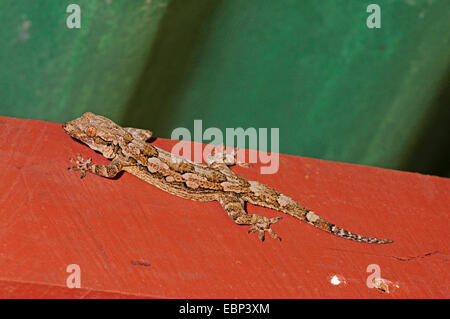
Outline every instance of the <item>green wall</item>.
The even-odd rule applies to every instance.
[[[77,116],[88,109],[107,114],[118,120],[124,115],[124,109],[130,94],[138,84],[139,75],[146,62],[154,37],[158,30],[159,23],[167,8],[168,0],[139,1],[106,0],[0,0],[0,59],[1,63],[0,76],[0,114],[9,116],[61,122]],[[67,29],[66,20],[70,13],[66,13],[66,7],[72,3],[77,3],[81,8],[81,29]]]
[[[123,124],[152,129],[157,136],[168,137],[173,129],[180,126],[193,129],[193,119],[203,119],[203,127],[280,127],[280,152],[326,159],[416,171],[448,176],[450,159],[448,149],[450,38],[450,2],[446,0],[382,0],[376,1],[346,0],[217,0],[127,1],[123,0],[95,1],[4,1],[0,2],[1,35],[0,114],[62,122],[89,110],[106,115]],[[67,3],[78,3],[82,8],[82,29],[70,30],[65,27]],[[381,29],[367,29],[367,5],[374,2],[381,6]]]

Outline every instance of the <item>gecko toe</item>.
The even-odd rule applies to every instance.
[[[258,234],[258,238],[262,241],[266,240],[265,239],[265,231],[263,230],[259,230]]]
[[[248,231],[248,233],[251,233],[258,232],[258,238],[262,241],[266,240],[265,239],[265,232],[268,232],[270,236],[274,239],[280,240],[281,242],[281,237],[278,236],[275,231],[270,228],[270,225],[278,222],[281,218],[281,217],[270,218],[270,219],[263,216],[257,215],[255,215],[259,218],[251,224],[251,226]]]
[[[269,233],[273,239],[277,239],[277,240],[281,241],[281,237],[279,237],[276,233],[276,232],[271,229],[269,229]]]
[[[88,171],[91,164],[92,159],[90,158],[86,160],[79,154],[76,154],[76,159],[69,157],[70,162],[74,165],[70,167],[68,167],[68,170],[79,171],[80,171],[80,178],[84,178],[86,175],[86,171]]]
[[[282,217],[280,216],[278,217],[276,217],[269,219],[270,224],[274,224],[278,222],[278,221],[282,219]]]

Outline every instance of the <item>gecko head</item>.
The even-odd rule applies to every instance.
[[[114,146],[118,144],[119,141],[126,140],[129,134],[121,127],[109,119],[105,117],[88,112],[86,112],[80,117],[74,120],[67,122],[62,125],[63,129],[72,137],[86,144],[91,148],[102,153],[105,156],[109,158],[114,156]]]

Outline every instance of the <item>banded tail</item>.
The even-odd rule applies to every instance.
[[[389,239],[380,239],[372,237],[369,237],[353,233],[342,228],[336,225],[330,223],[319,216],[312,211],[308,210],[304,210],[303,214],[298,212],[292,211],[286,212],[290,215],[306,222],[316,227],[329,233],[342,238],[364,243],[379,244],[383,244],[392,243],[393,241]]]
[[[251,193],[243,195],[245,200],[253,204],[270,208],[280,211],[306,222],[322,230],[339,237],[363,243],[384,244],[393,242],[391,239],[380,239],[356,234],[346,230],[325,220],[313,212],[304,207],[294,200],[289,197],[266,185],[253,181],[249,181]]]

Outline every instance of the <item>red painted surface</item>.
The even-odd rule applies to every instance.
[[[0,297],[49,298],[132,298],[139,297],[162,298],[449,298],[449,214],[450,179],[285,155],[281,155],[280,170],[274,175],[260,175],[258,165],[248,169],[239,167],[233,168],[236,172],[274,187],[304,204],[327,219],[352,231],[367,235],[394,239],[391,245],[367,245],[341,239],[287,216],[273,227],[284,240],[280,242],[268,238],[262,244],[255,234],[247,234],[248,227],[235,225],[216,202],[203,203],[176,198],[126,173],[114,180],[89,175],[83,180],[65,170],[69,165],[68,157],[80,153],[98,163],[108,163],[103,157],[65,134],[58,124],[0,117]],[[371,264],[380,265],[381,277],[392,282],[389,294],[366,287],[367,267]],[[77,263],[81,268],[81,289],[66,288],[66,266]],[[248,211],[272,217],[281,213],[250,205]],[[174,142],[160,139],[153,143],[168,150]],[[330,284],[330,279],[335,275],[342,281],[339,285]]]

